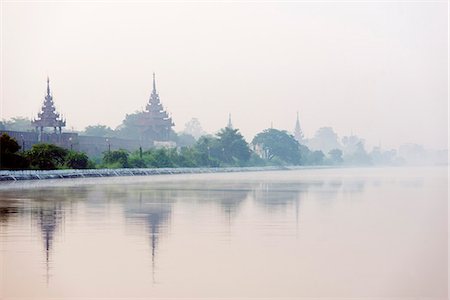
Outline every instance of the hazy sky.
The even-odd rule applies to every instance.
[[[235,124],[250,141],[254,134],[273,124],[274,128],[293,130],[298,109],[305,136],[310,138],[319,127],[332,126],[340,137],[353,133],[365,138],[370,146],[380,142],[385,147],[394,147],[407,142],[421,143],[432,148],[447,148],[448,114],[448,10],[446,1],[438,2],[295,3],[138,3],[110,2],[84,3],[78,2],[2,3],[2,101],[1,118],[17,116],[34,117],[42,104],[46,88],[46,75],[50,76],[55,103],[67,119],[68,127],[80,130],[86,126],[99,123],[115,127],[120,124],[125,115],[144,108],[151,92],[152,72],[156,72],[158,90],[163,104],[173,116],[176,131],[181,131],[188,120],[197,116],[205,130],[213,132],[226,125],[229,111]]]

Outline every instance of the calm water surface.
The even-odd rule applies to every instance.
[[[370,169],[336,169],[162,176],[7,183],[0,186],[0,298],[132,298],[136,297],[185,298],[233,298],[368,297],[393,298],[410,297],[447,298],[447,168],[374,168]]]

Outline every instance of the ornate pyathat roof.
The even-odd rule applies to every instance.
[[[153,73],[153,87],[148,104],[146,106],[146,110],[145,112],[149,115],[146,119],[146,125],[164,125],[170,127],[174,126],[172,119],[164,109],[156,89],[155,73]]]
[[[47,94],[40,112],[38,114],[38,118],[31,121],[33,126],[38,127],[51,127],[58,128],[65,127],[66,121],[60,117],[60,114],[56,112],[52,96],[50,90],[49,82],[49,78],[47,78]]]

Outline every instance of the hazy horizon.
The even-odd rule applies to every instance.
[[[227,124],[228,113],[232,114],[233,123],[249,141],[257,132],[270,127],[293,131],[298,110],[305,137],[312,137],[318,128],[331,126],[341,138],[352,133],[365,139],[369,147],[380,143],[385,148],[395,148],[404,143],[418,143],[430,148],[448,148],[448,2],[312,3],[85,3],[18,3],[2,3],[2,64],[1,119],[17,116],[35,117],[43,102],[48,74],[57,110],[67,118],[67,129],[82,130],[86,125],[105,124],[115,129],[126,115],[145,108],[152,86],[152,73],[156,72],[157,88],[164,106],[173,116],[176,131],[183,131],[185,123],[193,117],[198,118],[206,132],[215,132]]]

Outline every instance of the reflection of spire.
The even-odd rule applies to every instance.
[[[44,243],[45,258],[46,268],[46,273],[47,285],[49,282],[50,273],[49,275],[51,259],[50,259],[54,237],[54,234],[56,230],[58,225],[63,217],[61,214],[61,208],[54,205],[51,207],[39,207],[37,216],[38,220],[37,221],[41,231],[42,236]]]
[[[295,209],[296,225],[296,237],[298,238],[299,219],[299,203],[300,199],[298,197],[295,202]]]
[[[156,249],[156,245],[158,240],[157,233],[158,235],[157,228],[158,227],[152,226],[151,229],[151,243],[152,269],[152,280],[154,284],[155,282],[155,261]]]
[[[157,250],[160,235],[162,230],[169,219],[171,214],[172,205],[170,201],[168,201],[166,194],[159,194],[155,195],[152,193],[150,198],[144,194],[144,199],[140,192],[139,197],[140,201],[132,203],[127,203],[126,212],[127,218],[135,220],[143,221],[147,228],[150,235],[151,258],[152,268],[152,279],[155,284],[155,270]]]

